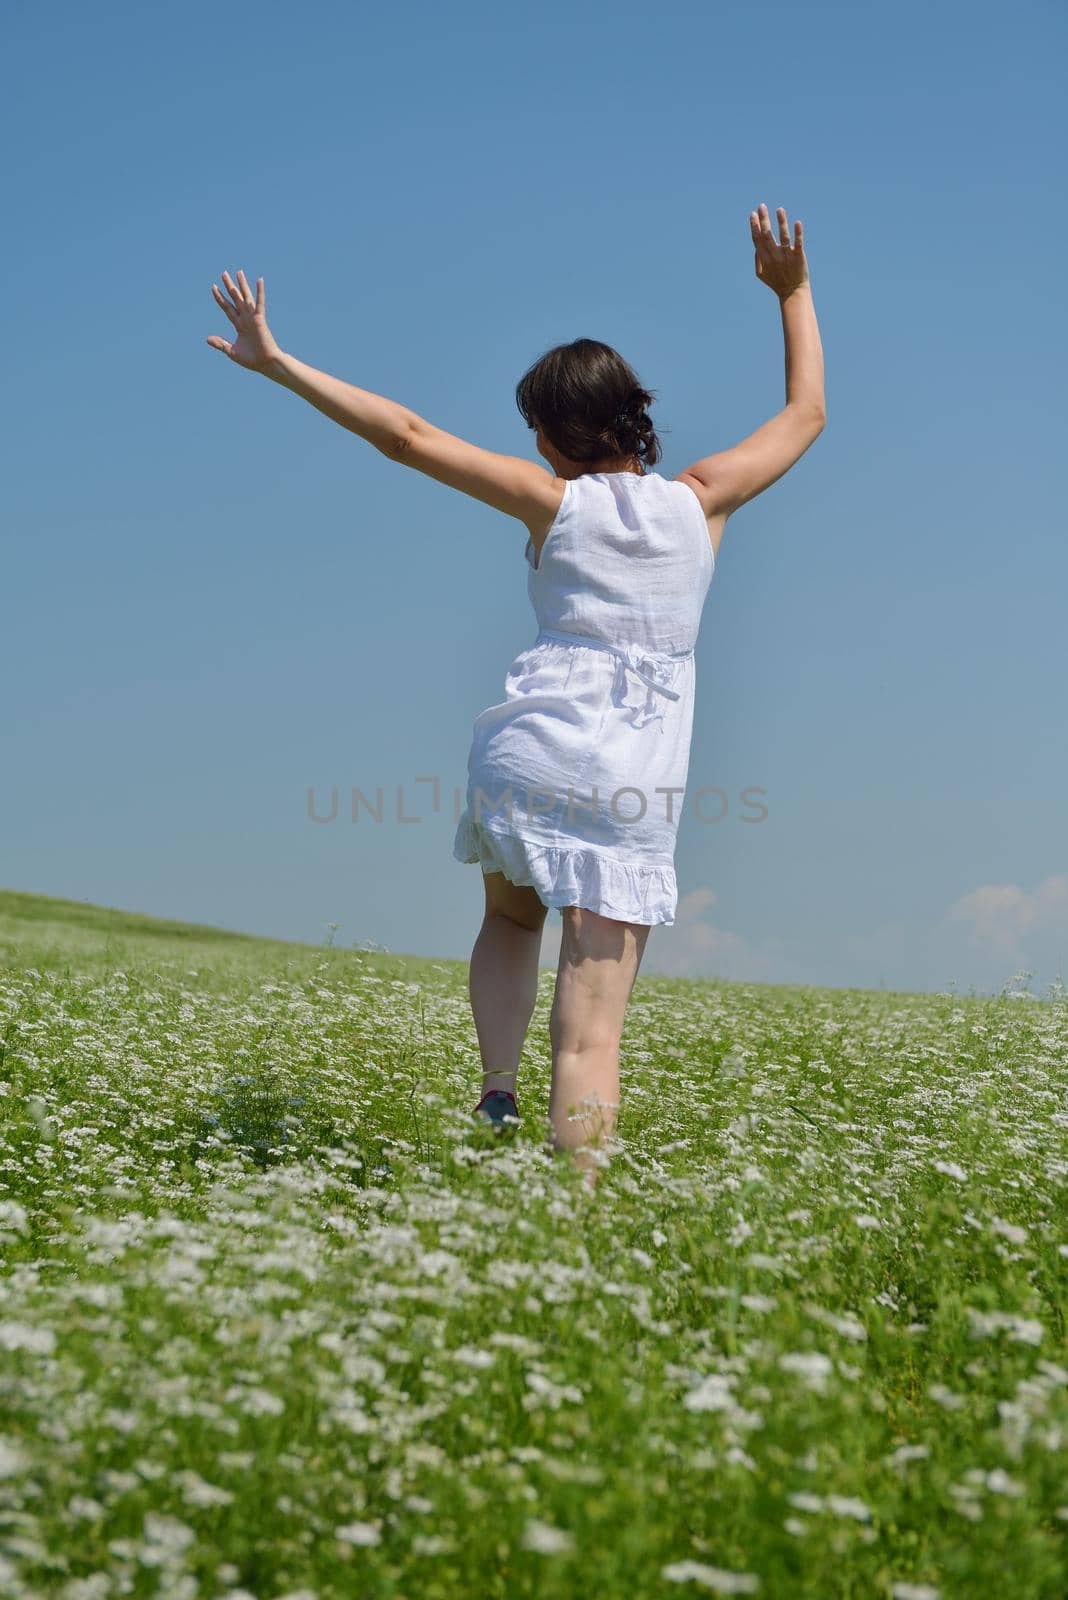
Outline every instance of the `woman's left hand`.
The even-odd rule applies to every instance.
[[[209,336],[206,341],[245,369],[265,373],[273,361],[282,354],[267,325],[264,277],[258,278],[255,297],[250,289],[243,270],[239,269],[236,284],[227,272],[222,273],[222,282],[230,297],[228,301],[216,284],[212,283],[212,294],[237,332],[232,342],[217,335]]]

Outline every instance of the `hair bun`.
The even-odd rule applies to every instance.
[[[642,388],[636,385],[619,407],[616,418],[617,426],[632,426],[641,418],[642,414],[651,402],[652,396]]]

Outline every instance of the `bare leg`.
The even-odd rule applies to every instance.
[[[547,908],[533,888],[514,885],[500,872],[483,874],[486,902],[483,924],[474,945],[469,968],[469,994],[484,1072],[483,1091],[501,1088],[515,1092],[517,1071],[526,1034],[537,998],[538,962]]]
[[[563,933],[550,1026],[553,1066],[549,1113],[555,1149],[574,1150],[591,1189],[596,1183],[598,1163],[580,1150],[582,1146],[602,1142],[614,1131],[619,1100],[619,1048],[626,1009],[649,934],[649,926],[616,921],[579,907],[563,909]]]

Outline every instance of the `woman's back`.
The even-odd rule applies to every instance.
[[[692,489],[654,473],[589,473],[568,481],[555,519],[536,559],[532,540],[527,543],[528,591],[540,626],[536,640],[515,658],[506,677],[504,699],[477,716],[469,759],[467,802],[453,843],[456,858],[505,873],[512,883],[534,885],[545,905],[580,906],[628,923],[671,922],[677,901],[674,850],[688,768],[694,705],[694,647],[715,561],[706,518]]]
[[[594,637],[612,645],[634,644],[642,649],[673,654],[693,649],[715,563],[706,517],[692,488],[654,472],[588,473],[567,482],[557,515],[536,557],[531,539],[525,553],[529,564],[528,593],[541,629]]]

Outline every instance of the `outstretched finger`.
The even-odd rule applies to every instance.
[[[212,293],[217,302],[232,322],[236,321],[234,310],[230,303],[218,288],[214,282],[212,285]]]
[[[252,293],[243,269],[239,269],[238,276],[238,280],[242,293],[244,303],[249,309],[256,310],[256,305],[255,298]]]
[[[804,250],[802,223],[800,219],[795,219],[795,233],[794,244],[795,248],[803,254]]]
[[[788,249],[791,243],[789,226],[785,209],[782,206],[777,209],[777,215],[779,223],[779,242],[783,247]]]
[[[232,344],[217,335],[213,335],[207,337],[207,343],[227,355],[230,355],[232,351]]]
[[[265,317],[266,311],[265,282],[261,275],[257,280],[256,307],[257,314]]]
[[[224,271],[222,275],[222,282],[230,296],[235,309],[239,311],[245,309],[245,302],[244,297],[240,289],[228,272]]]
[[[761,233],[765,244],[769,244],[773,243],[773,239],[769,212],[765,203],[761,203],[759,210]]]

